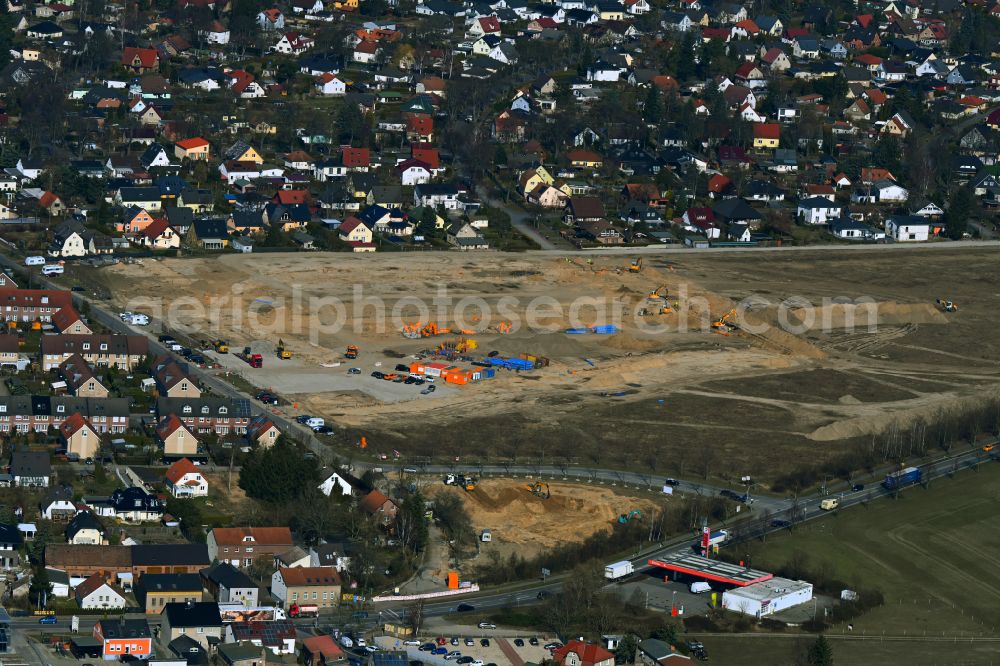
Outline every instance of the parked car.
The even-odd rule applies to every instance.
[[[328,425],[324,425],[313,429],[315,433],[320,434],[330,435],[334,434],[334,428]]]
[[[401,372],[408,373],[410,370],[409,366],[402,364],[398,364],[394,367],[397,372]]]
[[[470,656],[461,656],[456,659],[456,663],[461,664],[470,664],[473,660],[474,659]]]
[[[431,654],[438,655],[446,655],[448,652],[447,648],[441,647],[440,647],[433,650]]]
[[[371,372],[371,377],[378,379],[382,379],[384,378],[384,374],[382,372],[376,371]]]
[[[433,643],[425,643],[419,647],[419,651],[426,652],[432,652],[436,649],[436,645]]]
[[[356,367],[353,367],[348,370],[347,374],[350,375],[360,375],[361,373],[361,369]]]
[[[529,640],[529,644],[533,646],[537,646],[539,645],[539,641],[537,637],[531,637]]]
[[[262,391],[257,394],[256,399],[260,401],[265,404],[278,405],[279,403],[278,397],[270,392]]]
[[[486,621],[478,622],[478,628],[483,629],[496,629],[496,625],[494,623]]]
[[[475,643],[474,639],[470,637],[466,637],[464,641],[465,645],[471,647],[472,647],[476,644]]]
[[[480,640],[480,645],[483,647],[489,647],[490,643],[489,639],[485,638],[484,638]]]
[[[82,286],[78,285],[77,285],[75,285],[71,287],[71,291],[76,292],[83,292],[87,290]]]
[[[544,645],[544,649],[551,651],[555,650],[562,647],[562,644],[558,642],[552,642]]]
[[[514,645],[517,647],[524,647],[525,643],[523,639],[521,638],[516,638],[514,641]]]
[[[428,394],[432,393],[436,390],[436,386],[432,385],[428,386],[420,391],[420,393],[425,395]]]
[[[442,636],[438,636],[436,640],[437,645],[442,646],[446,644],[448,642],[446,638]]]
[[[450,641],[451,646],[456,646],[460,644],[459,638],[457,637],[452,637]]]

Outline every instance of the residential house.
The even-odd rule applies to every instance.
[[[615,662],[614,654],[605,649],[599,645],[578,640],[570,640],[564,645],[552,651],[552,660],[562,666],[614,666]]]
[[[175,142],[175,157],[182,160],[203,161],[208,161],[210,154],[210,143],[206,140],[200,137],[195,137]]]
[[[173,356],[163,355],[154,361],[152,372],[159,394],[164,397],[179,398],[191,397],[196,398],[201,397],[201,390],[189,374],[187,364],[178,362]]]
[[[147,614],[160,614],[167,603],[202,602],[203,590],[201,577],[197,574],[185,573],[162,573],[158,574],[148,573],[139,577],[138,581],[134,586],[135,597],[140,608]]]
[[[23,535],[16,525],[0,524],[0,567],[6,570],[14,569],[20,566],[20,558],[19,551],[24,539]]]
[[[106,618],[98,620],[94,626],[93,637],[101,642],[101,652],[104,660],[122,660],[123,658],[146,659],[153,655],[152,637],[148,622],[144,619],[126,619],[123,617],[114,619]]]
[[[49,487],[52,473],[48,452],[18,450],[13,452],[11,456],[10,469],[13,485],[19,487]]]
[[[797,215],[801,221],[807,224],[816,225],[827,224],[829,221],[840,217],[843,211],[842,206],[822,196],[815,196],[799,201],[797,208]]]
[[[81,609],[90,610],[98,609],[102,610],[121,609],[126,608],[126,600],[123,594],[99,574],[95,574],[78,585],[74,592],[77,603]]]
[[[124,370],[132,370],[145,359],[149,349],[147,337],[139,335],[99,334],[101,335],[71,335],[43,336],[41,340],[41,348],[42,368],[47,371],[56,369],[72,356],[77,355],[93,367],[114,367]]]
[[[223,634],[223,624],[219,609],[218,603],[200,601],[194,602],[189,601],[180,603],[166,603],[161,614],[161,627],[159,637],[161,644],[166,645],[183,636],[195,641],[208,651],[214,643],[221,642]]]
[[[199,447],[199,442],[196,436],[176,414],[171,413],[160,421],[156,428],[157,439],[162,444],[164,451],[164,456],[168,458],[182,458],[197,455]]]
[[[318,635],[309,637],[303,639],[301,653],[305,666],[328,666],[345,661],[345,654],[331,635]]]
[[[251,445],[259,447],[266,448],[274,445],[280,435],[280,431],[273,421],[264,414],[261,414],[254,417],[247,426],[246,433],[246,439]]]
[[[378,490],[372,490],[361,499],[360,504],[360,508],[382,526],[387,527],[391,526],[394,522],[398,512],[398,508],[395,503]]]
[[[67,488],[59,487],[51,490],[40,503],[40,515],[42,519],[60,522],[69,521],[78,512],[73,500],[72,488]]]
[[[341,580],[337,570],[327,567],[295,567],[293,568],[279,568],[271,577],[271,593],[287,609],[294,605],[310,604],[325,608],[333,608],[340,604]]]
[[[77,355],[72,355],[60,365],[58,371],[60,375],[66,383],[68,391],[74,396],[84,398],[108,398],[110,393],[108,388],[95,375],[89,364],[81,357]]]
[[[185,457],[173,463],[167,470],[165,474],[167,490],[176,498],[204,497],[208,495],[208,482],[191,460]]]
[[[77,411],[65,419],[59,428],[61,440],[66,449],[67,456],[81,460],[90,460],[95,457],[101,444],[100,436],[88,419]]]
[[[242,528],[215,528],[209,531],[207,542],[209,555],[213,561],[228,562],[237,567],[249,567],[257,558],[273,559],[273,557],[290,549],[293,544],[289,527],[244,527]]]
[[[489,248],[486,238],[474,227],[470,224],[459,219],[448,226],[446,236],[449,243],[464,251],[473,250],[485,250]]]
[[[931,224],[926,218],[908,215],[893,215],[885,220],[885,230],[886,236],[898,242],[921,242],[929,240],[931,229]]]
[[[234,604],[238,603],[248,607],[257,606],[259,601],[259,589],[256,583],[245,573],[241,571],[228,562],[219,562],[203,570],[201,574],[205,587],[216,599],[220,603]]]

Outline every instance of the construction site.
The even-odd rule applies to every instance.
[[[492,478],[469,491],[456,484],[443,484],[434,493],[455,494],[461,498],[472,524],[482,533],[486,531],[489,536],[480,540],[491,545],[482,547],[506,559],[513,552],[527,559],[561,544],[580,543],[597,532],[610,532],[615,526],[654,515],[668,499],[656,501],[628,490],[606,486],[582,486],[578,484],[515,479]]]
[[[229,354],[207,351],[224,369],[367,438],[371,452],[397,450],[405,458],[531,461],[540,459],[601,467],[643,466],[675,475],[714,476],[729,472],[769,479],[792,464],[819,463],[891,424],[929,416],[998,389],[1000,352],[991,327],[1000,298],[980,287],[997,279],[995,255],[991,249],[873,249],[869,250],[720,253],[677,252],[660,255],[530,253],[366,255],[273,254],[151,261],[140,267],[123,264],[96,271],[120,307],[157,315],[142,299],[169,304],[171,295],[183,294],[202,307],[177,308],[170,325],[260,356],[262,368]],[[310,307],[310,298],[337,302],[338,306]],[[451,306],[436,305],[444,292]]]

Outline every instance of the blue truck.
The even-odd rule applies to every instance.
[[[919,483],[922,479],[922,470],[916,467],[909,467],[897,472],[887,475],[882,483],[883,487],[891,491]]]

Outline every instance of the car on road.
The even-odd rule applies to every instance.
[[[489,639],[485,638],[484,638],[480,640],[480,645],[483,647],[489,647],[490,643]]]
[[[378,647],[373,645],[368,645],[370,646],[366,646],[362,649],[370,654],[372,654],[378,651],[379,649]]]
[[[664,481],[664,485],[675,487],[680,485],[680,481],[676,479],[672,478],[666,478]]]
[[[539,641],[537,637],[531,637],[529,640],[529,644],[533,646],[537,646],[539,645]]]
[[[426,395],[432,393],[436,390],[436,385],[435,387],[433,384],[420,391],[420,393]]]
[[[775,519],[771,521],[771,526],[775,528],[787,528],[791,526],[791,522],[789,520],[779,519]]]
[[[865,486],[864,484],[855,484],[851,487],[853,492],[858,492],[864,490]]]
[[[982,446],[982,451],[988,453],[994,450],[995,445],[992,443]]]
[[[497,628],[495,624],[491,622],[486,621],[478,622],[478,628],[483,629],[495,629]]]
[[[158,341],[161,343],[171,343],[175,341],[171,335],[166,334],[158,336]]]
[[[543,590],[537,593],[536,597],[537,599],[542,600],[548,599],[551,595],[550,591]]]
[[[457,612],[469,612],[475,610],[475,608],[472,604],[462,603],[457,606]]]
[[[57,624],[58,620],[56,616],[47,616],[41,617],[38,621],[39,624],[43,624],[47,625],[52,624]]]
[[[300,415],[296,417],[296,422],[300,424],[306,424],[312,417],[309,415]]]
[[[743,502],[744,496],[739,494],[734,491],[727,489],[720,491],[720,496],[737,501]]]
[[[514,645],[517,647],[524,647],[525,643],[523,639],[521,638],[518,638],[514,639]]]
[[[314,428],[314,433],[321,434],[330,435],[334,434],[334,428],[328,425],[325,425]]]
[[[75,285],[71,287],[71,291],[76,292],[83,292],[87,290],[82,286],[78,285],[77,285]]]
[[[353,367],[348,370],[347,374],[350,375],[360,375],[361,373],[361,369],[356,367]]]

